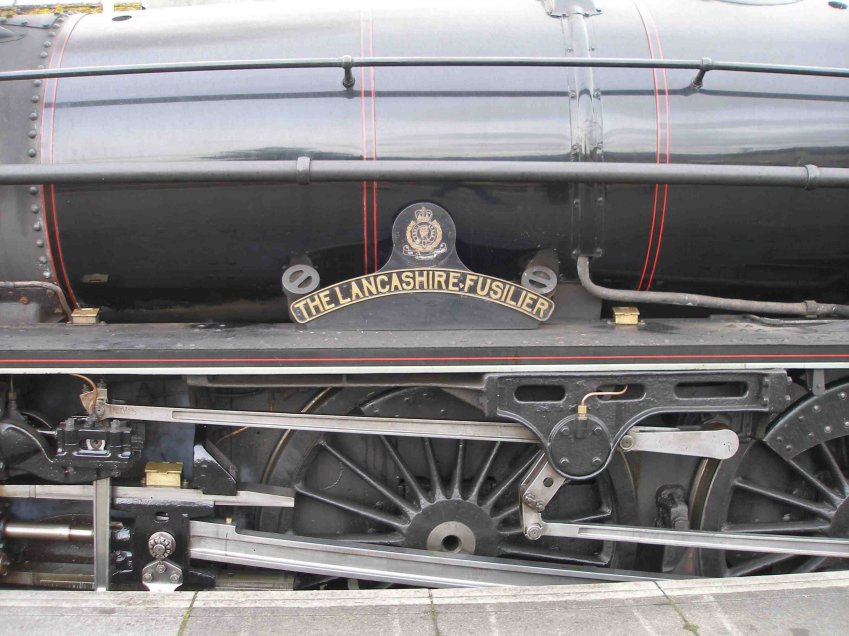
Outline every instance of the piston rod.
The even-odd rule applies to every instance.
[[[91,541],[94,535],[92,528],[66,524],[48,523],[15,522],[11,521],[3,525],[3,537],[9,539],[15,539],[57,541]]]

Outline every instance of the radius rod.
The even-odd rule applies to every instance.
[[[94,415],[100,420],[112,419],[165,422],[178,424],[318,431],[355,434],[364,434],[529,443],[540,443],[535,433],[522,424],[513,422],[448,420],[286,413],[281,413],[143,406],[114,404],[98,399],[93,408]],[[620,444],[621,451],[643,451],[725,459],[733,455],[738,447],[737,434],[730,430],[684,431],[633,426],[629,430],[627,444]]]

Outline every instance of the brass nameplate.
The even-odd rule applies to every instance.
[[[511,282],[473,272],[439,268],[412,268],[377,272],[338,283],[300,298],[291,304],[291,314],[295,321],[302,324],[339,309],[361,302],[393,295],[416,293],[444,293],[477,298],[509,308],[540,321],[548,320],[556,307],[552,300]]]

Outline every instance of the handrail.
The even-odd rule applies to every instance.
[[[586,182],[634,184],[655,183],[694,185],[724,185],[797,187],[805,189],[849,187],[849,167],[780,166],[718,164],[674,164],[602,162],[417,160],[312,160],[306,156],[293,160],[263,161],[242,161],[136,162],[118,163],[106,162],[55,164],[0,164],[0,185],[57,184],[231,182],[297,183],[379,181],[386,182],[476,182],[553,183]]]
[[[165,73],[252,70],[322,68],[339,68],[344,71],[343,86],[351,89],[356,82],[351,69],[361,67],[390,68],[434,67],[542,67],[565,68],[581,67],[604,68],[682,69],[698,71],[690,86],[697,90],[701,87],[706,73],[713,71],[783,74],[806,76],[849,78],[849,68],[740,62],[715,61],[707,57],[696,60],[682,59],[615,58],[537,57],[355,57],[347,55],[343,57],[207,61],[94,66],[8,71],[0,72],[0,82],[7,81]]]

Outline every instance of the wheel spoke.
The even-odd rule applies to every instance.
[[[430,438],[422,438],[426,459],[430,475],[432,496],[434,501],[446,498],[445,493],[439,473],[437,463]]]
[[[815,532],[826,530],[830,525],[827,521],[821,520],[808,520],[810,521],[781,522],[783,521],[769,522],[741,523],[726,523],[722,525],[722,532],[745,533],[771,533],[782,534],[787,533],[794,534],[798,533]]]
[[[497,512],[492,513],[491,517],[497,526],[510,516],[520,512],[520,507],[519,503],[513,503],[506,506]]]
[[[564,552],[556,552],[547,550],[541,547],[503,543],[499,548],[499,554],[505,556],[511,556],[539,560],[553,561],[583,565],[598,566],[608,566],[609,560],[598,555],[590,554],[579,554]]]
[[[793,573],[809,573],[814,572],[824,564],[828,559],[828,557],[822,556],[814,556],[805,560],[801,565],[794,569]]]
[[[412,504],[357,464],[345,454],[325,441],[321,441],[321,446],[358,476],[361,479],[375,490],[394,503],[396,507],[410,517],[418,511]]]
[[[407,520],[401,518],[393,515],[387,514],[366,506],[344,499],[329,494],[316,491],[303,485],[296,486],[297,492],[314,499],[354,514],[383,524],[400,530],[404,530],[408,524]]]
[[[841,438],[842,444],[842,450],[843,462],[842,462],[844,466],[849,466],[849,436],[844,436]]]
[[[477,472],[477,477],[469,494],[468,499],[475,503],[479,503],[479,498],[481,489],[489,473],[501,446],[501,442],[493,442],[489,452],[480,465]]]
[[[734,482],[735,486],[752,493],[805,510],[823,518],[830,519],[834,516],[834,509],[819,503],[800,498],[771,488],[758,485],[743,478],[738,477]]]
[[[752,574],[791,559],[796,558],[797,555],[791,554],[769,554],[750,559],[728,569],[727,576],[742,576]]]
[[[783,458],[786,463],[809,483],[821,493],[825,499],[829,501],[835,507],[841,503],[843,499],[840,495],[824,483],[812,473],[793,459],[787,458]]]
[[[418,500],[419,510],[428,500],[427,496],[418,481],[412,473],[408,465],[401,457],[398,452],[390,443],[386,436],[378,436],[383,444],[388,454],[395,464],[401,473],[406,483],[413,492]]]
[[[822,443],[820,447],[830,470],[834,477],[837,484],[839,484],[844,496],[849,496],[849,482],[843,473],[833,454],[826,443]]]
[[[490,512],[493,506],[502,495],[518,480],[523,477],[537,457],[537,453],[533,453],[525,462],[521,464],[502,482],[495,487],[488,495],[480,505],[481,508],[487,512]]]
[[[452,474],[450,489],[452,498],[462,498],[462,479],[463,475],[466,439],[459,439],[457,446],[457,452],[455,460],[455,465]]]

